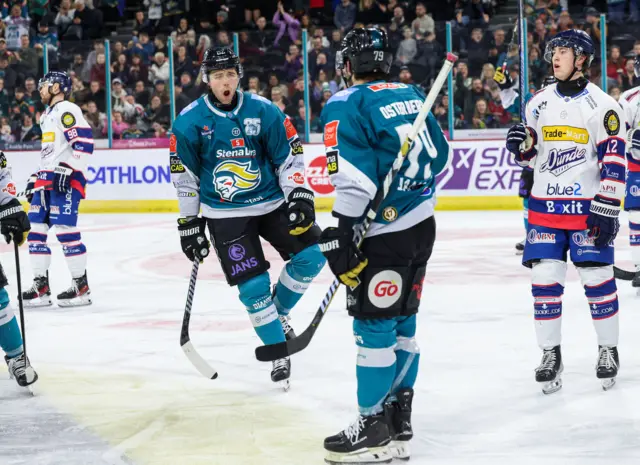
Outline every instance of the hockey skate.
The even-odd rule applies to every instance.
[[[526,239],[523,240],[515,244],[515,248],[516,250],[515,254],[518,255],[522,255],[524,252],[525,245]]]
[[[346,463],[364,465],[368,464],[391,463],[393,458],[389,445],[391,441],[391,436],[385,416],[381,414],[373,416],[358,416],[356,421],[338,434],[325,439],[324,446],[327,452],[325,462],[333,465],[337,465]]]
[[[25,307],[30,308],[43,307],[52,305],[50,288],[48,278],[48,271],[45,276],[35,277],[33,284],[30,288],[22,293],[22,299]]]
[[[282,386],[285,391],[288,391],[290,387],[290,380],[289,382],[291,367],[290,358],[286,357],[281,359],[278,359],[272,362],[272,366],[271,377],[272,381]]]
[[[636,265],[636,273],[631,283],[633,288],[637,288],[637,292],[639,296],[640,294],[640,265]]]
[[[18,356],[13,358],[9,358],[5,355],[5,362],[7,363],[9,374],[11,379],[15,379],[19,386],[26,387],[36,382],[38,378],[37,374],[30,364],[28,358],[23,353]]]
[[[69,307],[86,306],[92,304],[91,295],[87,279],[87,274],[86,272],[82,277],[73,279],[71,287],[57,296],[58,306],[63,307]]]
[[[296,335],[292,327],[289,322],[290,318],[290,316],[286,315],[279,315],[278,317],[283,329],[285,337],[287,341],[296,337]]]
[[[560,348],[560,346],[556,346],[552,348],[544,350],[541,364],[535,369],[535,378],[538,383],[543,383],[542,392],[545,394],[551,394],[556,392],[562,388],[562,383],[561,374],[563,371],[563,366]]]
[[[389,447],[393,457],[405,461],[410,459],[410,446],[409,442],[413,436],[411,421],[412,403],[414,392],[411,388],[400,389],[396,394],[397,400],[389,401],[385,403],[385,416],[389,425],[392,440]]]
[[[619,366],[619,360],[617,347],[611,347],[599,346],[599,354],[596,369],[597,378],[602,380],[602,388],[606,391],[612,388],[615,384]]]

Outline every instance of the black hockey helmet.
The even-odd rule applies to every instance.
[[[336,68],[344,70],[347,60],[350,64],[350,68],[351,72],[356,74],[380,72],[387,74],[389,73],[393,59],[393,54],[389,46],[389,40],[385,31],[377,27],[370,28],[357,28],[350,31],[342,40],[340,52],[336,57]]]
[[[230,69],[235,69],[241,79],[243,75],[243,70],[239,58],[230,48],[224,47],[213,47],[206,50],[201,65],[202,78],[203,82],[208,83],[209,79],[209,75],[212,71]]]

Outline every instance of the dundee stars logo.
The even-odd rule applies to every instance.
[[[223,200],[231,201],[236,194],[242,192],[247,192],[255,189],[260,183],[261,178],[259,170],[250,170],[251,162],[227,161],[217,166],[213,172],[215,190]]]

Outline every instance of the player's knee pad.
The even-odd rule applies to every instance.
[[[37,255],[50,255],[51,252],[47,244],[47,237],[49,229],[49,225],[42,223],[31,223],[31,229],[27,237],[29,248],[29,253]]]
[[[578,269],[589,305],[592,317],[595,320],[605,319],[617,314],[619,305],[618,306],[617,287],[613,272],[613,265],[584,268],[578,268]]]
[[[269,263],[265,258],[258,234],[246,234],[236,239],[224,242],[216,241],[216,237],[212,237],[214,246],[227,281],[230,286],[235,286],[242,282],[258,276],[266,272],[269,268]]]
[[[532,294],[534,298],[534,318],[537,320],[552,320],[560,317],[562,313],[562,296],[564,292],[564,288],[567,266],[566,262],[555,260],[542,260],[532,264]]]
[[[254,326],[260,326],[268,323],[276,319],[278,315],[271,297],[269,275],[265,272],[258,276],[253,277],[238,284],[239,296],[241,301],[251,315]]]
[[[0,326],[1,326],[11,321],[14,315],[7,290],[3,287],[0,291]]]
[[[380,268],[366,267],[361,275],[361,284],[354,289],[347,288],[347,308],[351,316],[362,318],[386,318],[411,315],[417,313],[421,297],[426,265],[416,267],[388,267]]]
[[[306,248],[292,257],[290,261],[283,269],[280,276],[280,282],[288,289],[293,292],[301,294],[305,292],[311,282],[319,273],[327,262],[318,245],[314,245]]]
[[[420,349],[418,345],[417,341],[415,337],[409,337],[397,336],[397,344],[395,348],[396,351],[404,351],[409,353],[418,354],[420,353]]]
[[[364,320],[354,319],[353,328],[355,340],[358,347],[358,361],[357,365],[363,367],[388,367],[395,363],[395,354],[396,338],[394,330],[395,323],[392,319]]]
[[[71,257],[81,255],[86,253],[86,247],[81,239],[81,234],[76,227],[59,225],[56,228],[56,235],[62,247],[65,257]]]

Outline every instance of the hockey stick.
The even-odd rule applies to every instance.
[[[524,33],[525,28],[524,27],[524,11],[523,0],[518,0],[518,29],[519,33],[518,42],[520,64],[519,71],[519,79],[520,115],[520,122],[524,125],[526,113],[526,104],[525,100],[526,96],[526,87],[528,84],[525,80],[525,72],[528,65],[528,58],[525,52],[527,38]]]
[[[637,273],[633,271],[630,271],[624,270],[615,266],[613,267],[614,273],[614,278],[617,279],[628,281],[632,281],[635,277]]]
[[[199,267],[199,258],[195,258],[193,262],[183,319],[180,338],[180,344],[183,351],[189,360],[202,375],[210,379],[216,379],[218,375],[217,371],[210,366],[195,349],[190,340],[189,331],[189,327],[191,311]]]
[[[388,193],[391,185],[402,166],[405,158],[427,117],[448,75],[457,59],[456,55],[448,53],[446,59],[417,116],[390,170],[385,177],[382,188],[378,190],[367,212],[365,219],[355,232],[354,241],[360,247],[370,226],[377,215],[378,210]],[[339,279],[334,279],[311,323],[300,335],[287,341],[275,344],[256,347],[255,353],[258,361],[273,361],[299,352],[306,348],[309,344],[338,290],[340,283]]]
[[[15,256],[16,276],[18,292],[18,300],[19,310],[20,324],[22,333],[23,345],[23,350],[26,361],[27,359],[26,329],[25,323],[23,301],[22,289],[21,284],[21,274],[19,254],[19,246],[14,236],[13,239]]]
[[[39,187],[34,189],[22,191],[23,192],[19,192],[14,196],[17,198],[21,198],[29,196],[41,191],[45,190],[45,186],[41,186]]]

